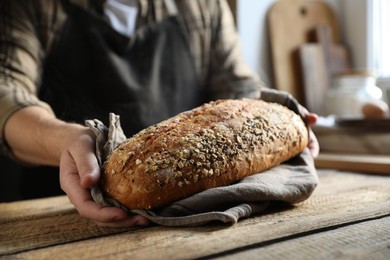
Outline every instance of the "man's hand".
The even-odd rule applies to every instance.
[[[126,212],[121,209],[113,207],[101,207],[93,201],[89,191],[90,188],[99,182],[100,176],[100,170],[95,153],[95,138],[91,131],[87,128],[77,124],[67,123],[56,118],[52,113],[38,106],[32,106],[21,109],[13,114],[8,120],[5,129],[5,137],[12,150],[15,157],[19,160],[26,163],[38,165],[45,165],[60,166],[60,181],[62,189],[66,192],[70,200],[74,205],[82,216],[89,218],[101,225],[112,226],[124,226],[143,225],[148,224],[148,220],[141,216],[135,216],[129,217]]]
[[[310,127],[312,125],[316,123],[318,118],[318,115],[311,113],[305,108],[301,106],[300,108],[301,112],[304,116],[305,123],[308,125],[309,129],[309,142],[308,147],[311,153],[314,158],[318,156],[319,154],[320,149],[318,141],[314,133]]]
[[[124,210],[114,207],[102,207],[93,201],[89,191],[90,188],[98,183],[100,178],[100,170],[97,159],[94,152],[95,140],[92,134],[85,133],[73,141],[62,153],[60,163],[60,179],[61,187],[67,194],[71,202],[76,208],[80,215],[93,220],[99,225],[116,227],[146,225],[150,222],[145,218],[141,216],[128,216]]]

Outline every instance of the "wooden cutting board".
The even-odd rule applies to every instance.
[[[306,108],[311,112],[321,115],[325,115],[325,99],[329,86],[329,80],[326,59],[322,45],[317,43],[309,43],[301,46],[299,49],[300,62],[302,73],[303,88]]]
[[[273,66],[275,85],[277,89],[289,92],[300,102],[305,105],[299,62],[299,50],[300,46],[308,42],[308,32],[312,30],[317,26],[321,24],[328,25],[332,31],[335,44],[339,43],[339,29],[336,15],[328,4],[322,1],[316,0],[279,0],[269,10],[267,19],[268,23],[270,46],[271,44],[271,55]]]
[[[325,106],[326,96],[329,89],[335,76],[340,73],[345,72],[351,69],[349,53],[345,46],[338,44],[334,44],[329,35],[330,34],[330,30],[327,25],[322,25],[315,27],[314,36],[315,43],[306,43],[299,47],[299,57],[302,80],[302,86],[304,94],[304,100],[306,108],[310,111],[322,116],[326,116]]]
[[[312,32],[309,32],[309,34],[313,34],[313,36],[309,35],[310,39],[312,37],[314,42],[318,42],[322,46],[324,51],[327,68],[329,75],[329,79],[331,79],[339,73],[343,73],[351,69],[351,62],[349,53],[348,49],[344,46],[340,44],[335,44],[332,38],[332,34],[331,29],[328,25],[322,24],[317,26],[316,26]]]

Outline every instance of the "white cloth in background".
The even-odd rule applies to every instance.
[[[138,0],[107,0],[104,6],[104,11],[105,15],[108,19],[112,27],[118,32],[128,37],[132,36],[135,30],[136,25],[136,21],[138,13]]]

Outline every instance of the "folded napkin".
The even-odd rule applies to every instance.
[[[209,189],[173,203],[163,208],[150,210],[130,210],[113,199],[105,197],[98,186],[94,187],[91,191],[92,196],[96,202],[103,206],[115,206],[123,208],[130,214],[138,214],[147,218],[157,224],[168,226],[190,226],[201,225],[211,221],[220,221],[233,224],[237,222],[240,218],[245,218],[265,210],[271,201],[281,201],[289,203],[298,203],[308,198],[314,190],[318,183],[318,179],[313,160],[308,149],[305,149],[301,154],[280,165],[263,172],[247,177],[237,183],[227,186]],[[102,164],[107,156],[120,144],[126,139],[120,124],[119,116],[110,113],[109,127],[106,127],[100,120],[87,120],[86,125],[90,127],[96,135],[96,152],[100,164]]]

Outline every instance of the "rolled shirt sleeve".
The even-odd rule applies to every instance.
[[[0,151],[7,154],[11,153],[4,137],[4,131],[5,125],[10,116],[20,109],[29,106],[40,106],[53,113],[49,105],[39,100],[37,96],[37,86],[40,79],[41,64],[45,53],[42,41],[38,39],[38,28],[44,28],[41,20],[37,20],[35,15],[37,12],[36,7],[44,2],[34,1],[9,0],[3,1],[0,7],[0,105]],[[41,36],[45,35],[42,30]],[[44,17],[39,14],[38,17]]]
[[[263,84],[256,73],[250,68],[244,60],[241,51],[240,40],[236,28],[232,13],[226,1],[218,1],[216,13],[214,15],[214,29],[211,44],[212,42],[211,53],[210,80],[211,90],[215,97],[216,98],[240,98],[244,97],[253,98],[259,97],[261,88],[263,87]]]
[[[265,101],[279,103],[294,111],[303,117],[304,113],[301,111],[301,107],[295,98],[289,93],[266,87],[259,77],[247,64],[243,59],[241,51],[240,42],[232,14],[226,1],[221,0],[217,6],[214,16],[217,18],[214,23],[213,35],[211,48],[210,75],[210,80],[211,90],[215,98],[259,98]]]

